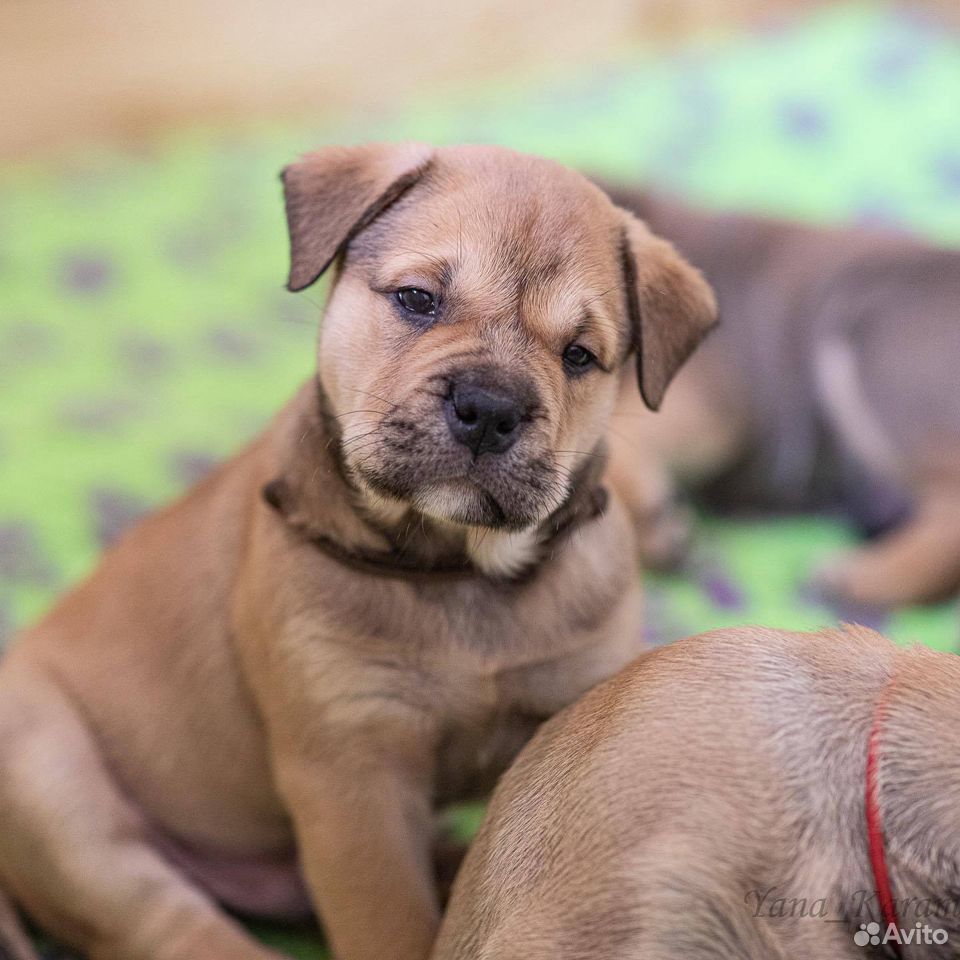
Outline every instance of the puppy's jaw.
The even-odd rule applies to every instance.
[[[499,490],[496,494],[469,479],[464,478],[428,483],[411,498],[412,504],[420,513],[435,520],[468,528],[478,528],[485,531],[520,532],[536,527],[563,501],[566,492],[547,498],[530,496],[523,490],[509,491],[509,497]]]
[[[432,519],[445,523],[464,524],[475,522],[478,509],[479,494],[465,479],[429,484],[413,496],[413,505],[419,512]]]
[[[478,526],[466,526],[454,519],[471,514],[471,497],[465,483],[435,484],[417,496],[413,504],[418,511],[435,522],[441,531],[454,535],[466,533],[463,541],[466,554],[477,570],[489,576],[509,578],[517,576],[536,562],[539,546],[539,536],[535,525],[521,530],[501,530]],[[369,513],[377,520],[386,525],[396,525],[407,515],[408,507],[404,502],[370,491],[367,507]]]
[[[564,501],[570,489],[564,479],[570,472],[553,452],[550,432],[539,425],[531,427],[515,447],[503,454],[483,454],[478,458],[451,436],[441,404],[429,392],[415,388],[374,426],[367,420],[348,428],[342,442],[342,465],[354,484],[363,493],[368,513],[392,526],[411,508],[432,520],[459,526],[464,534],[469,527],[515,531],[536,526]]]
[[[387,521],[410,508],[435,521],[465,529],[476,528],[491,531],[521,531],[536,526],[564,501],[567,490],[552,476],[534,486],[505,476],[497,475],[489,486],[466,475],[420,475],[414,478],[404,463],[392,465],[388,461],[373,469],[367,464],[360,467],[355,474],[358,484],[371,499],[374,505],[373,509]],[[542,492],[538,487],[547,487],[547,493]]]

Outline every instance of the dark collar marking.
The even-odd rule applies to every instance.
[[[547,559],[566,538],[580,527],[603,515],[608,501],[608,492],[604,486],[597,484],[586,488],[574,487],[570,496],[540,527],[539,555],[527,568],[512,576],[496,576],[480,571],[467,556],[429,562],[408,554],[398,547],[382,551],[348,547],[328,535],[299,530],[305,539],[328,557],[359,572],[395,579],[456,580],[474,578],[519,583],[529,579],[543,561]],[[290,522],[285,508],[286,484],[281,478],[267,484],[263,490],[263,499],[286,522]]]

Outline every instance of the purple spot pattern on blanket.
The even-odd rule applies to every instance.
[[[262,353],[262,344],[251,334],[225,326],[219,326],[209,331],[205,338],[205,343],[210,352],[219,358],[232,362],[246,362],[254,360]]]
[[[715,608],[726,611],[738,611],[746,608],[747,602],[745,591],[726,573],[726,563],[722,555],[717,555],[700,545],[686,561],[686,571],[689,578],[699,585],[704,595]]]
[[[227,223],[222,225],[212,221],[208,221],[203,224],[193,227],[182,228],[173,232],[160,243],[161,254],[166,257],[174,267],[193,271],[205,269],[212,265],[223,252],[229,241],[236,239],[237,232],[231,229]]]
[[[815,141],[820,140],[827,134],[829,127],[829,121],[823,109],[815,103],[800,101],[788,101],[781,104],[779,111],[781,124],[786,134],[792,139],[798,141]]]
[[[960,198],[960,152],[948,152],[941,153],[934,161],[935,175],[939,183],[948,196]]]
[[[885,30],[868,56],[865,73],[868,81],[878,86],[894,88],[907,82],[917,73],[929,51],[933,39],[929,31],[921,28],[917,23],[894,23],[893,29]]]
[[[744,609],[746,605],[745,596],[743,590],[729,578],[717,572],[713,572],[705,575],[701,580],[701,584],[707,596],[714,605],[721,610],[734,611]]]
[[[148,506],[145,501],[123,490],[103,488],[97,488],[90,493],[90,508],[93,515],[93,521],[98,542],[101,547],[107,547],[116,541],[124,531],[131,526],[147,512]]]
[[[133,333],[125,336],[119,344],[118,349],[121,360],[128,371],[138,379],[161,375],[170,371],[172,364],[172,348],[162,340],[144,333]]]
[[[80,397],[63,404],[61,412],[61,420],[66,427],[84,432],[101,433],[115,433],[131,419],[135,419],[139,412],[137,405],[130,398],[118,397]]]
[[[113,262],[108,257],[92,254],[70,254],[63,261],[61,267],[61,280],[65,293],[87,295],[102,293],[114,283],[116,272]]]
[[[173,473],[177,480],[185,486],[190,486],[198,482],[210,473],[219,463],[218,459],[208,454],[191,451],[178,451],[173,454],[171,466]]]
[[[52,584],[56,578],[56,572],[51,562],[44,556],[37,536],[31,525],[23,520],[0,523],[0,580],[44,586]]]

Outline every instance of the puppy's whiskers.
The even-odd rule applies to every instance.
[[[376,441],[367,441],[367,442],[354,448],[345,455],[344,460],[357,469],[368,460],[372,456],[376,454]],[[363,457],[358,463],[357,459],[358,457]],[[362,456],[369,452],[368,456]]]
[[[390,408],[388,412],[393,412],[399,405],[398,403],[392,402],[372,392],[353,387],[354,388],[347,388],[353,392],[368,396],[385,404]]]
[[[370,441],[378,438],[379,431],[374,429],[346,439],[341,445],[341,450],[345,452],[354,452],[358,446],[362,441]]]
[[[606,455],[597,451],[585,451],[573,449],[559,449],[554,452],[560,454],[568,454],[589,457],[593,457],[599,459],[603,459]]]
[[[339,414],[331,415],[331,419],[338,420],[361,413],[368,413],[378,415],[378,416],[385,415],[385,412],[380,410],[359,408],[355,410],[349,411]],[[377,422],[372,420],[371,420],[366,422]]]

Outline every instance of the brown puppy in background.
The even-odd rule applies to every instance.
[[[616,495],[604,504],[603,452],[622,367],[635,353],[646,400],[656,406],[673,373],[715,321],[713,296],[700,275],[583,177],[548,161],[497,149],[382,145],[321,151],[286,169],[284,180],[292,253],[290,289],[303,290],[336,262],[336,275],[321,329],[318,373],[258,440],[176,504],[142,523],[109,553],[96,573],[14,643],[0,670],[0,885],[39,924],[98,960],[251,960],[272,957],[217,906],[217,900],[243,913],[284,916],[317,908],[338,960],[418,960],[429,953],[439,916],[432,862],[435,806],[486,790],[542,720],[629,661],[639,650],[639,593],[630,527]],[[34,956],[6,910],[0,910],[0,939],[17,960]]]
[[[960,352],[960,251],[937,248],[898,234],[856,229],[824,229],[756,217],[704,212],[653,194],[614,188],[612,195],[699,267],[716,290],[725,322],[682,374],[658,417],[648,417],[625,389],[617,429],[634,437],[643,460],[625,446],[615,453],[614,471],[630,477],[642,461],[649,476],[643,490],[667,503],[672,478],[701,489],[712,486],[730,505],[782,509],[840,506],[877,540],[819,570],[819,580],[828,591],[859,603],[889,605],[936,599],[960,589],[960,386],[955,369]],[[685,531],[665,513],[659,527],[675,534],[673,544],[653,550],[651,559],[673,559]]]
[[[694,637],[645,655],[546,724],[501,780],[481,829],[458,875],[432,960],[735,960],[878,958],[891,955],[868,938],[887,936],[887,927],[860,929],[881,920],[866,813],[867,752],[876,759],[876,807],[899,927],[914,939],[902,954],[915,960],[956,957],[960,948],[960,773],[956,744],[960,722],[960,658],[919,648],[904,650],[865,628],[850,627],[811,635],[748,627]]]

